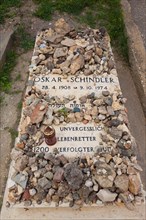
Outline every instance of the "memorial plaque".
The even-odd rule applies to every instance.
[[[136,160],[135,151],[136,143],[129,130],[129,126],[126,111],[124,104],[126,100],[122,95],[111,48],[109,36],[103,28],[96,30],[88,29],[79,33],[72,28],[62,19],[56,22],[54,29],[45,30],[37,34],[34,52],[29,70],[29,75],[19,128],[19,135],[11,155],[13,160],[10,174],[8,182],[8,202],[20,207],[27,206],[53,207],[58,206],[71,206],[97,205],[103,203],[117,201],[118,199],[125,202],[129,195],[133,198],[142,194],[142,187],[138,171],[142,170]]]

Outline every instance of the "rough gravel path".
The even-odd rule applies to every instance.
[[[144,41],[145,49],[146,47],[146,0],[128,0],[129,4],[130,2],[131,10],[134,21],[138,27],[141,33],[141,35]]]

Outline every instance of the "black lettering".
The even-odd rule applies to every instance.
[[[110,83],[114,83],[114,79],[110,77]]]
[[[62,82],[62,81],[61,77],[58,77],[58,82]]]
[[[34,82],[39,82],[40,81],[40,77],[36,77],[34,80]]]

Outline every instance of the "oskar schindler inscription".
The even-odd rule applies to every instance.
[[[118,81],[118,80],[116,76],[111,77],[111,76],[101,76],[92,76],[88,77],[82,76],[83,75],[77,77],[73,76],[69,76],[66,80],[62,77],[58,76],[54,76],[51,74],[47,75],[49,76],[39,76],[34,78],[34,83],[36,87],[42,90],[52,92],[57,92],[58,90],[58,94],[64,95],[66,91],[69,94],[71,94],[75,92],[79,92],[80,95],[91,92],[96,92],[96,94],[101,93],[102,91],[111,89],[111,91],[115,91],[113,90],[117,87]]]
[[[59,152],[73,157],[78,155],[79,156],[86,154],[94,154],[99,146],[99,142],[102,141],[100,137],[102,132],[104,132],[103,125],[102,123],[95,125],[92,121],[87,125],[82,122],[82,120],[76,121],[75,117],[83,111],[82,113],[88,109],[86,118],[92,120],[90,115],[91,111],[95,117],[97,108],[94,107],[93,113],[92,110],[92,106],[90,102],[82,102],[82,97],[91,93],[98,96],[100,95],[102,91],[105,91],[110,88],[112,90],[116,88],[118,82],[116,77],[107,76],[103,77],[92,76],[88,77],[82,76],[74,77],[76,76],[71,76],[66,79],[60,76],[54,76],[50,73],[49,76],[39,76],[34,79],[35,86],[41,90],[45,90],[49,94],[53,94],[61,100],[63,97],[67,99],[66,92],[68,96],[73,96],[74,92],[76,95],[73,99],[66,102],[59,102],[49,103],[49,108],[57,108],[61,111],[62,108],[67,107],[71,108],[73,112],[71,121],[73,123],[68,125],[63,127],[60,125],[55,126],[55,130],[57,137],[57,143],[52,147],[47,147],[45,141],[39,146],[33,148],[34,153],[45,152],[53,152],[54,148],[57,148]],[[78,124],[74,124],[75,120]],[[83,119],[85,117],[79,116]]]

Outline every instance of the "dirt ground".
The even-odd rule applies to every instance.
[[[0,193],[1,202],[2,200],[3,194],[5,187],[6,179],[8,174],[10,159],[10,155],[11,149],[14,145],[14,141],[12,138],[12,131],[17,129],[20,118],[20,112],[19,105],[22,100],[23,94],[25,90],[25,85],[27,80],[28,72],[28,67],[31,59],[32,53],[32,49],[26,53],[20,55],[17,61],[17,64],[11,74],[12,80],[12,87],[11,91],[7,94],[3,94],[4,98],[4,101],[1,107],[1,124],[0,131],[1,141],[0,156],[1,154],[0,162],[1,170]],[[128,113],[131,126],[131,130],[138,144],[138,151],[140,163],[142,167],[146,167],[146,163],[144,162],[145,148],[145,119],[143,113],[131,75],[131,71],[129,67],[123,60],[117,52],[114,52],[119,78],[122,90],[125,97],[128,98],[127,105]],[[17,16],[15,18],[7,19],[5,25],[0,25],[0,29],[8,29],[9,27],[16,28],[20,23],[24,24],[28,32],[34,37],[39,30],[43,28],[48,28],[58,18],[63,15],[55,14],[51,22],[44,21],[32,15],[36,8],[35,4],[30,0],[26,0],[24,5],[18,9],[10,9],[16,12]],[[78,29],[79,25],[72,20],[72,17],[63,16],[72,24],[74,24]],[[143,184],[145,182],[144,171],[142,176],[143,180]],[[18,74],[20,75],[20,79],[16,81]]]

